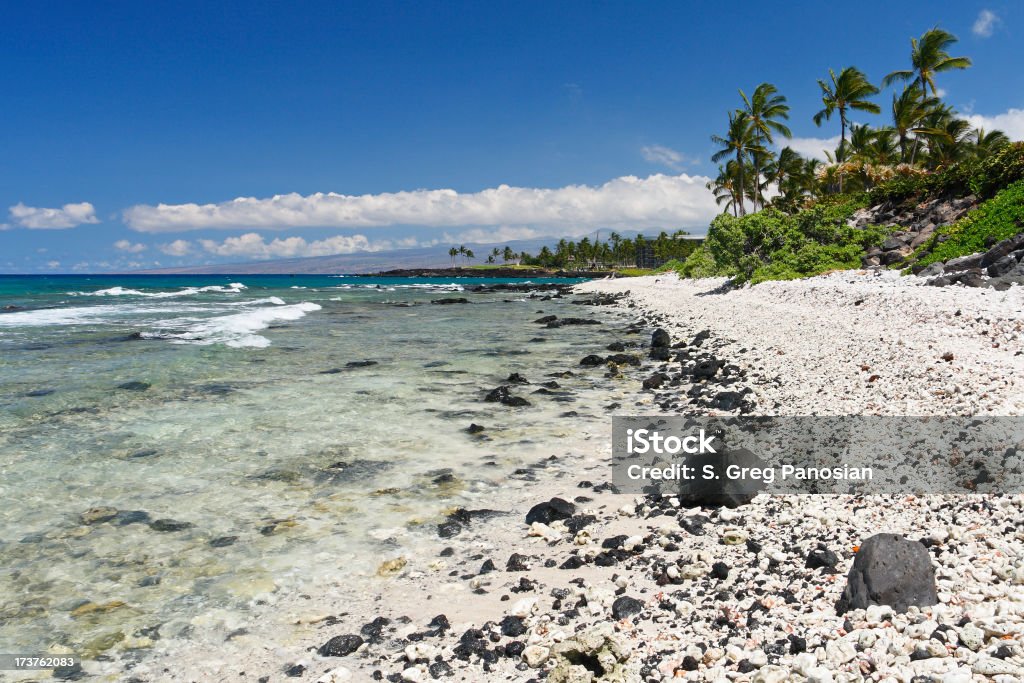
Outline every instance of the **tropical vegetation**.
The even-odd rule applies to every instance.
[[[975,128],[944,101],[937,80],[946,73],[971,67],[970,58],[951,55],[958,38],[938,26],[911,40],[909,66],[886,74],[878,86],[858,67],[846,66],[818,81],[822,107],[810,117],[816,125],[838,124],[839,146],[826,152],[824,161],[803,156],[776,138],[791,138],[786,122],[791,112],[785,97],[771,83],[760,83],[749,98],[741,89],[739,107],[727,113],[724,134],[710,136],[716,148],[711,160],[719,164],[717,177],[707,184],[723,212],[711,223],[705,243],[674,269],[687,278],[726,275],[742,282],[801,277],[836,269],[858,267],[866,250],[884,240],[892,226],[849,227],[847,219],[857,210],[877,203],[972,194],[983,200],[999,195],[993,206],[981,208],[960,222],[936,233],[931,260],[958,255],[958,250],[979,248],[999,235],[1023,229],[1019,208],[1010,208],[1024,190],[1012,183],[1024,178],[1024,145],[1011,143],[1005,133]],[[893,89],[885,110],[879,100],[884,90]],[[882,115],[880,124],[861,122]]]

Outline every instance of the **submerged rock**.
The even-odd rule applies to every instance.
[[[508,386],[502,385],[492,390],[485,396],[484,401],[489,402],[497,402],[510,407],[521,407],[530,405],[529,401],[521,397],[513,396],[510,392]]]
[[[853,609],[863,609],[873,605],[887,605],[899,612],[906,612],[910,606],[930,606],[938,603],[934,568],[927,548],[920,543],[895,534],[883,533],[870,537],[861,544],[847,578],[847,585],[837,605],[837,613],[842,614]]]
[[[345,366],[347,368],[357,368],[368,367],[373,366],[378,364],[378,361],[368,360],[360,360],[358,361],[351,361],[346,363]]]
[[[191,523],[175,520],[173,519],[165,518],[152,521],[149,525],[154,531],[163,532],[175,532],[185,530],[195,526]]]
[[[118,513],[118,509],[111,507],[102,506],[91,508],[80,514],[80,520],[82,524],[89,525],[97,524],[109,521],[115,518]]]
[[[377,575],[383,577],[388,577],[396,575],[406,566],[407,562],[406,558],[402,557],[398,557],[383,562],[377,569]]]
[[[118,385],[118,389],[133,391],[143,391],[147,390],[151,387],[150,383],[139,381],[130,381]]]

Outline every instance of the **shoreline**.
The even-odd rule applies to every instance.
[[[931,675],[951,681],[1022,674],[1021,633],[1024,629],[1021,496],[991,498],[992,505],[978,506],[967,497],[762,496],[739,508],[681,508],[670,500],[610,493],[607,434],[584,434],[531,467],[536,481],[516,490],[517,500],[498,494],[484,510],[452,511],[447,521],[456,532],[438,539],[439,553],[387,569],[378,581],[379,591],[340,613],[323,610],[312,597],[297,642],[254,641],[247,662],[218,661],[213,651],[184,659],[164,652],[162,672],[158,662],[143,662],[135,672],[139,680],[284,680],[344,681],[537,680],[544,675],[551,681],[732,680],[771,683],[788,679],[824,681]],[[1019,296],[957,288],[915,288],[914,283],[851,272],[724,293],[718,281],[678,281],[672,276],[593,281],[574,288],[585,297],[642,318],[642,335],[625,335],[641,323],[617,326],[607,349],[580,349],[580,355],[640,352],[641,366],[621,365],[622,377],[607,378],[621,401],[585,408],[596,414],[713,411],[720,388],[748,396],[735,410],[757,414],[1024,414],[1019,377],[1024,377]],[[856,545],[880,530],[925,540],[939,571],[939,605],[898,615],[884,608],[835,612]],[[735,368],[729,379],[688,397],[693,382],[643,389],[640,382],[665,365],[646,359],[651,330],[659,326],[694,357],[712,353]],[[603,674],[586,677],[573,664],[603,660]],[[811,566],[810,556],[827,549],[825,564]],[[941,360],[947,346],[956,349],[953,362]],[[603,366],[577,370],[603,374]]]

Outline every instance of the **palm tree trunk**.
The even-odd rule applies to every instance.
[[[746,213],[744,205],[744,186],[745,188],[742,156],[741,152],[738,149],[736,153],[738,168],[739,196],[739,215],[745,215]]]
[[[845,160],[845,142],[846,124],[845,111],[841,109],[840,111],[841,125],[841,142],[838,157],[843,157],[839,159],[840,166]],[[843,194],[843,175],[842,168],[840,168],[839,177],[839,193]]]

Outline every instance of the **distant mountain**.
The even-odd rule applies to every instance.
[[[448,253],[449,245],[424,248],[415,248],[373,252],[361,252],[328,256],[259,261],[253,262],[188,266],[145,270],[140,272],[159,274],[347,274],[374,273],[387,270],[448,267],[453,263]],[[545,245],[551,247],[558,241],[547,238],[535,240],[523,240],[497,244],[465,244],[477,254],[472,264],[484,264],[492,248],[504,249],[507,245],[517,252],[526,251],[534,255]],[[461,265],[461,258],[455,262]]]

